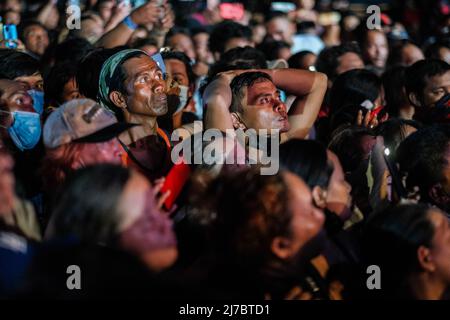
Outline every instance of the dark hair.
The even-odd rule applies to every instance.
[[[229,256],[234,262],[247,267],[251,266],[260,267],[274,256],[271,251],[271,243],[275,236],[290,236],[291,229],[290,224],[292,216],[288,206],[288,190],[281,171],[274,175],[261,175],[258,166],[235,173],[221,176],[211,185],[216,195],[216,205],[217,217],[214,222],[215,231],[214,236],[221,253]]]
[[[221,54],[225,53],[225,48],[226,44],[230,39],[235,38],[244,38],[251,42],[252,36],[252,30],[248,27],[232,21],[225,21],[215,25],[210,35],[209,42],[209,47],[210,51],[214,53],[217,52]]]
[[[56,202],[49,228],[50,236],[53,238],[73,236],[83,243],[92,244],[105,244],[109,245],[113,244],[117,233],[118,213],[118,202],[122,193],[127,183],[131,176],[131,171],[120,166],[105,164],[88,167],[78,170],[68,177]]]
[[[125,86],[125,82],[127,75],[123,65],[127,60],[143,56],[149,56],[145,52],[141,51],[134,51],[127,54],[122,58],[121,63],[117,67],[111,77],[109,84],[109,92],[117,91],[127,95],[127,90]],[[123,121],[123,113],[122,109],[112,104],[111,103],[110,107],[112,111],[116,116],[119,121]]]
[[[65,85],[70,79],[75,78],[77,70],[77,65],[69,61],[65,61],[67,62],[60,63],[53,66],[48,74],[45,78],[44,83],[44,88],[45,96],[44,94],[45,103],[44,101],[45,106],[49,106],[56,107],[63,103],[62,98],[63,91]]]
[[[410,45],[417,46],[416,44],[409,40],[403,40],[405,41],[401,41],[390,47],[389,58],[388,56],[387,64],[388,66],[392,66],[403,65],[403,51],[406,47]]]
[[[412,120],[408,120],[396,118],[392,118],[382,123],[376,128],[377,134],[383,136],[384,140],[384,145],[390,149],[391,154],[395,155],[396,150],[400,144],[406,137],[405,127],[409,126],[413,127],[417,129],[421,128],[421,124],[416,121]]]
[[[407,68],[405,72],[405,89],[408,96],[410,92],[416,94],[419,98],[423,98],[423,91],[426,86],[428,78],[438,75],[442,75],[450,70],[450,65],[444,61],[436,59],[425,59],[417,62]]]
[[[411,274],[420,271],[421,269],[418,259],[417,251],[420,246],[431,247],[433,238],[435,231],[429,216],[430,207],[419,204],[406,204],[388,208],[382,212],[376,213],[368,221],[364,229],[362,241],[362,249],[364,265],[377,265],[382,271],[383,292],[377,292],[384,298],[398,299],[413,298],[409,282]]]
[[[267,23],[274,19],[279,18],[283,18],[288,19],[288,17],[285,12],[273,10],[271,11],[269,11],[265,16],[264,22]]]
[[[193,37],[198,34],[203,33],[204,33],[210,34],[212,28],[209,26],[200,26],[193,28],[191,31],[191,36]]]
[[[405,139],[400,145],[397,150],[397,160],[400,166],[400,172],[407,173],[406,186],[411,190],[416,186],[420,188],[421,201],[432,201],[428,194],[431,187],[445,179],[443,172],[447,163],[445,155],[450,141],[450,128],[445,125],[434,125],[422,128]]]
[[[18,35],[21,41],[25,42],[25,31],[29,28],[33,26],[38,26],[45,30],[47,33],[48,31],[45,26],[41,23],[35,20],[28,20],[20,23],[20,24],[18,27]]]
[[[13,80],[18,77],[26,76],[30,76],[36,73],[41,72],[40,67],[39,61],[30,55],[29,54],[10,49],[0,49],[0,78],[8,79]]]
[[[300,69],[302,68],[302,64],[303,60],[306,56],[311,54],[314,55],[315,55],[313,52],[304,50],[306,51],[301,51],[296,53],[289,58],[288,61],[289,68]]]
[[[131,45],[132,48],[138,49],[148,45],[149,46],[153,46],[158,47],[158,43],[157,40],[151,37],[147,38],[139,38],[134,41]]]
[[[330,142],[328,148],[336,154],[339,159],[341,163],[345,173],[352,172],[358,168],[358,167],[364,159],[365,156],[364,151],[361,147],[360,142],[362,137],[369,135],[370,136],[374,136],[374,133],[370,130],[363,127],[352,126],[344,128],[335,134]]]
[[[267,73],[261,72],[246,72],[237,76],[231,81],[230,85],[232,93],[232,100],[230,108],[230,112],[238,112],[243,113],[242,104],[242,100],[244,96],[244,88],[249,87],[258,82],[265,81],[272,81],[272,79]]]
[[[338,76],[335,80],[330,93],[330,103],[331,113],[335,113],[340,109],[352,105],[359,105],[366,100],[373,102],[379,97],[382,85],[381,80],[375,73],[364,69],[353,69]]]
[[[281,168],[291,171],[301,177],[310,188],[317,186],[326,188],[333,171],[333,165],[328,160],[326,148],[319,142],[312,140],[291,139],[288,142],[281,144],[279,154]]]
[[[191,36],[189,29],[176,26],[172,28],[171,28],[167,34],[166,33],[165,41],[165,45],[167,45],[170,38],[174,37],[175,35],[182,34],[190,38]]]
[[[382,77],[382,81],[385,95],[386,106],[386,110],[390,116],[394,117],[398,117],[400,109],[405,106],[409,104],[409,101],[403,90],[405,86],[405,74],[407,67],[403,66],[397,66],[390,69],[383,73]]]
[[[80,61],[89,53],[94,50],[94,46],[87,41],[87,39],[74,37],[75,38],[70,38],[56,45],[54,55],[55,63],[70,61],[74,64],[76,64]]]
[[[212,65],[209,70],[208,75],[211,78],[221,72],[240,69],[267,69],[267,64],[265,55],[259,50],[249,46],[245,47],[237,47],[229,50],[222,55],[219,61]]]
[[[286,49],[284,48],[290,49],[290,45],[284,41],[266,40],[259,45],[258,45],[257,49],[264,53],[267,60],[274,60],[279,59],[279,53],[281,49]]]
[[[431,59],[440,59],[440,55],[439,51],[441,48],[445,48],[450,49],[448,42],[449,41],[439,41],[432,44],[427,47],[426,48],[424,53],[426,58]]]
[[[171,59],[181,61],[185,66],[188,77],[188,78],[190,85],[194,85],[196,80],[196,77],[192,69],[192,68],[189,57],[184,53],[179,51],[167,51],[169,52],[164,52],[161,54],[163,59],[165,60],[169,60]]]
[[[109,49],[97,49],[91,52],[86,56],[82,59],[78,66],[78,69],[76,75],[76,80],[78,84],[80,93],[87,98],[97,100],[98,91],[99,85],[99,78],[102,66],[105,61],[110,57],[117,52],[121,50],[121,48],[113,48]]]
[[[361,52],[359,47],[357,43],[353,42],[350,42],[328,48],[323,49],[318,56],[316,63],[316,67],[317,71],[325,73],[332,82],[338,76],[336,71],[339,66],[340,62],[340,57],[347,53],[351,52],[357,54],[362,59]]]

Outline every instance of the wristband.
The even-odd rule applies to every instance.
[[[138,28],[138,25],[132,21],[131,17],[130,15],[126,17],[123,21],[127,26],[128,27],[132,30],[134,31],[135,30]]]

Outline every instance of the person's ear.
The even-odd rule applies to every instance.
[[[239,114],[235,112],[232,112],[231,115],[233,126],[235,130],[239,129],[246,130],[246,126],[244,124],[241,120],[241,118]]]
[[[274,255],[283,260],[288,259],[294,255],[293,249],[291,243],[291,242],[288,238],[280,236],[276,236],[272,241],[271,246],[271,250]]]
[[[417,251],[417,257],[419,264],[421,268],[428,272],[433,272],[436,270],[436,266],[433,260],[433,258],[431,254],[430,249],[424,246],[420,246]]]
[[[117,91],[112,91],[109,95],[110,100],[113,102],[116,107],[125,109],[127,106],[125,96],[121,93]]]
[[[415,93],[411,92],[408,94],[408,98],[411,104],[416,107],[420,107],[421,105],[420,99],[419,99]]]
[[[327,192],[326,190],[319,186],[314,186],[312,190],[312,194],[315,205],[319,208],[323,208],[322,209],[326,208],[326,204]]]
[[[446,204],[450,202],[450,197],[446,191],[445,191],[440,183],[439,183],[432,186],[428,193],[429,197],[437,204]]]

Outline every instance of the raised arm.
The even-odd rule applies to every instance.
[[[294,138],[305,138],[308,134],[315,121],[320,110],[321,106],[327,87],[327,76],[323,73],[294,69],[275,69],[273,70],[261,70],[271,75],[275,85],[288,94],[297,97],[289,111],[289,116],[290,130],[281,136],[281,142]]]
[[[96,45],[99,47],[111,48],[123,45],[127,43],[130,37],[135,29],[131,27],[124,22],[120,22],[115,28],[104,34],[97,42]],[[130,17],[131,23],[137,26],[140,25],[155,24],[159,20],[160,14],[162,10],[154,1],[152,1],[145,4],[131,12]]]
[[[230,84],[234,74],[228,72],[221,74],[207,86],[203,94],[204,107],[207,109],[205,116],[205,129],[215,128],[225,132],[228,129],[233,129],[233,125],[229,109],[232,99]]]
[[[327,78],[325,74],[320,73],[294,69],[276,69],[272,70],[236,70],[220,74],[214,81],[209,84],[205,90],[203,97],[205,105],[207,109],[205,120],[205,129],[212,128],[216,128],[221,130],[232,129],[233,127],[229,109],[232,98],[231,90],[229,85],[234,76],[244,72],[255,71],[265,72],[271,76],[275,85],[288,94],[297,97],[292,106],[289,112],[289,120],[291,127],[288,133],[283,133],[281,137],[282,142],[292,138],[305,138],[315,121],[321,106],[323,98],[327,88]]]

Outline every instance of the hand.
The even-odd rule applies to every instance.
[[[162,7],[162,11],[161,15],[162,17],[159,21],[157,25],[157,28],[165,32],[167,32],[175,25],[174,23],[175,19],[175,15],[170,5],[171,4],[165,3]]]
[[[372,129],[376,127],[381,123],[386,121],[390,117],[389,116],[386,112],[386,115],[381,118],[379,121],[378,116],[378,115],[373,117],[371,116],[371,112],[367,111],[364,117],[363,116],[362,110],[359,110],[358,113],[356,123],[359,126],[361,126]]]
[[[127,17],[130,13],[132,9],[131,6],[131,4],[123,2],[120,2],[119,4],[114,7],[113,12],[111,16],[111,20],[120,21],[121,21]]]
[[[163,177],[154,181],[153,191],[154,195],[157,199],[157,208],[161,210],[163,207],[164,202],[165,202],[170,195],[170,190],[169,190],[164,193],[160,194],[160,192],[163,186],[165,181],[165,177]]]
[[[134,10],[131,14],[131,18],[134,23],[138,25],[142,25],[153,24],[158,22],[162,11],[162,8],[153,2],[149,2]]]

